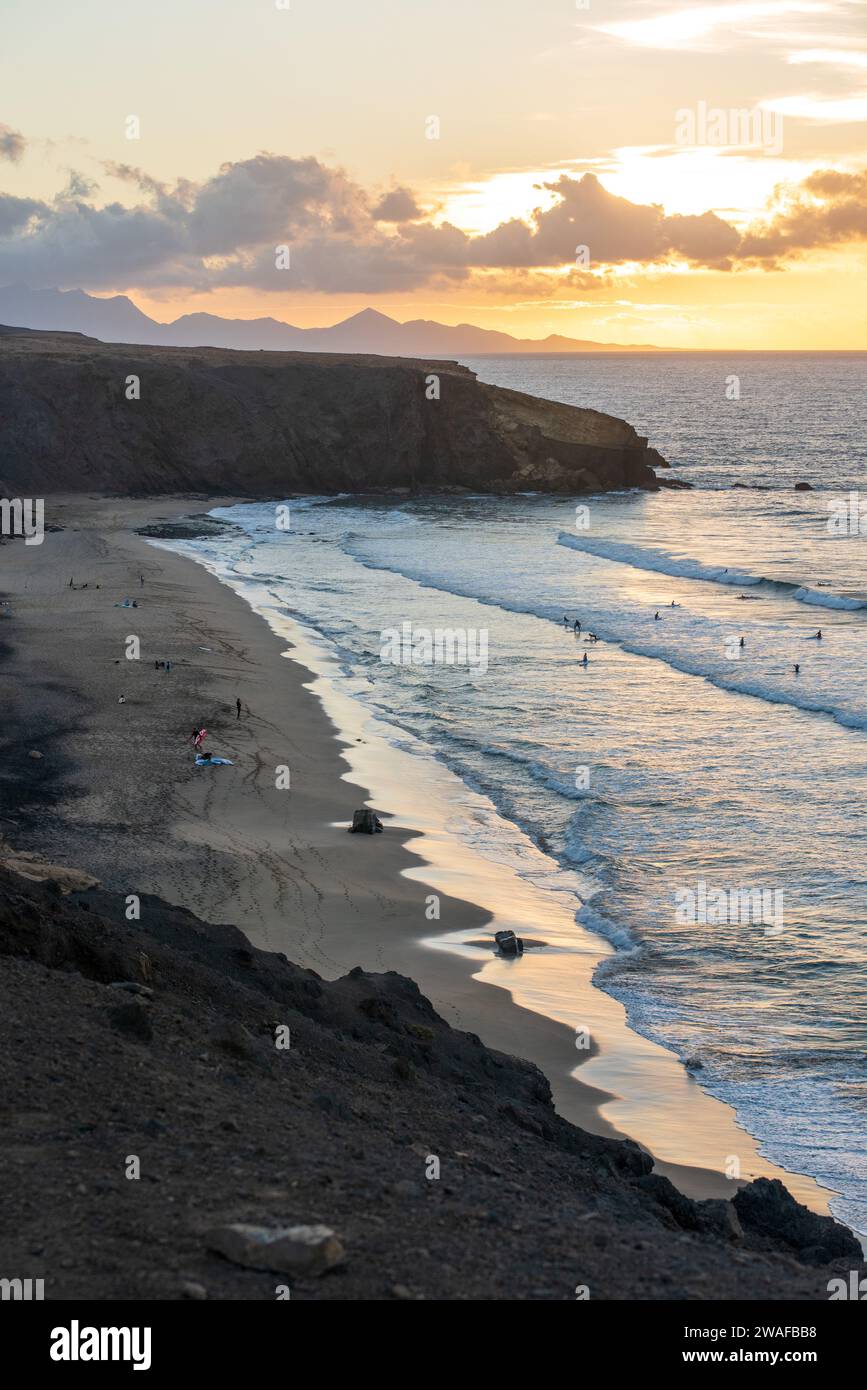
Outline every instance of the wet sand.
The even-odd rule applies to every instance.
[[[622,1134],[600,1110],[615,1091],[582,1082],[576,1063],[591,1056],[590,1073],[663,1077],[663,1091],[647,1086],[646,1115],[630,1114],[628,1132],[664,1134],[668,1161],[657,1166],[691,1197],[733,1196],[734,1183],[693,1159],[710,1129],[721,1155],[737,1155],[742,1177],[779,1176],[801,1201],[825,1211],[826,1195],[810,1179],[784,1173],[762,1159],[727,1107],[708,1097],[676,1062],[626,1029],[621,1007],[589,984],[595,959],[589,952],[565,1013],[587,1021],[601,1051],[576,1052],[574,1027],[514,1002],[505,973],[477,950],[430,944],[438,934],[460,943],[488,936],[502,897],[513,890],[489,863],[456,867],[456,843],[435,826],[423,764],[410,754],[394,755],[351,707],[287,653],[292,625],[280,636],[244,600],[195,562],[133,535],[132,527],[216,505],[187,498],[141,501],[57,497],[46,501],[46,524],[62,527],[37,547],[14,541],[0,547],[0,589],[11,605],[0,632],[10,649],[3,663],[5,774],[2,837],[16,849],[80,869],[120,892],[154,892],[210,921],[234,923],[255,943],[334,979],[356,966],[411,976],[445,1019],[499,1050],[529,1058],[546,1073],[561,1115],[598,1135]],[[387,825],[376,837],[345,833],[353,811],[371,798]],[[232,759],[232,767],[195,767],[190,735],[203,723],[210,751]],[[432,890],[441,898],[437,923],[426,914]],[[139,660],[127,660],[130,638],[139,639]],[[137,600],[136,609],[119,607],[125,597]]]

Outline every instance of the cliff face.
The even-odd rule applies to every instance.
[[[498,492],[537,490],[574,493],[629,487],[658,488],[651,463],[666,464],[627,423],[610,416],[479,383],[473,372],[455,363],[330,354],[244,352],[103,344],[79,335],[0,329],[0,485],[7,496],[84,491],[130,495],[186,491],[263,496],[376,488],[461,488]],[[138,377],[140,399],[127,399],[129,377]],[[439,399],[428,399],[430,377],[439,378]]]

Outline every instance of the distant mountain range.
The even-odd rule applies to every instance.
[[[660,350],[649,344],[629,345],[580,340],[552,334],[541,340],[516,338],[509,334],[466,324],[450,326],[419,318],[402,324],[370,307],[331,327],[303,329],[273,318],[229,319],[206,313],[186,314],[165,325],[148,317],[125,294],[101,299],[80,290],[34,289],[17,285],[0,288],[0,323],[11,326],[82,333],[105,342],[194,347],[209,346],[233,349],[354,353],[412,357],[463,357],[487,354],[585,353]]]

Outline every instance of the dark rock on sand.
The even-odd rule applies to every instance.
[[[698,1204],[700,1229],[714,1233],[723,1240],[742,1241],[744,1233],[737,1212],[732,1201],[720,1200],[707,1200]]]
[[[790,1246],[804,1262],[821,1265],[838,1258],[848,1258],[860,1264],[862,1257],[861,1246],[852,1233],[829,1216],[820,1216],[799,1205],[779,1180],[759,1178],[738,1192],[733,1203],[744,1230],[754,1232]]]
[[[203,514],[192,514],[186,517],[160,522],[147,524],[137,529],[137,534],[153,539],[168,539],[172,540],[217,538],[238,532],[242,529],[228,521]]]
[[[237,1264],[255,1269],[268,1270],[300,1277],[319,1276],[345,1259],[345,1251],[340,1241],[332,1230],[322,1224],[275,1228],[240,1223],[216,1229],[208,1235],[209,1247]]]
[[[630,425],[612,416],[481,383],[469,369],[454,362],[332,354],[260,352],[106,344],[71,333],[0,333],[0,416],[4,420],[0,484],[11,495],[91,492],[129,496],[184,492],[281,498],[295,492],[460,490],[511,493],[528,490],[571,493],[660,486],[653,467],[664,461]],[[127,400],[124,388],[129,375],[139,378],[141,399]]]
[[[670,1180],[661,1175],[651,1172],[641,1176],[638,1181],[641,1188],[652,1195],[655,1201],[670,1214],[673,1223],[682,1229],[693,1230],[699,1228],[699,1205],[691,1201],[676,1189]]]

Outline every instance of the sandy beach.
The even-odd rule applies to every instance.
[[[560,1115],[598,1135],[613,1137],[619,1132],[598,1110],[611,1094],[581,1081],[573,1029],[514,1002],[509,989],[477,979],[478,965],[459,954],[425,944],[435,934],[486,933],[492,919],[481,868],[475,900],[447,893],[435,848],[412,822],[406,786],[400,824],[388,823],[395,807],[378,798],[396,769],[377,765],[378,750],[358,728],[337,727],[312,689],[312,673],[287,655],[287,644],[243,600],[198,564],[144,540],[132,528],[212,507],[189,497],[145,501],[49,498],[45,544],[29,547],[17,540],[0,547],[0,590],[8,604],[0,634],[10,647],[2,669],[6,712],[3,837],[13,853],[80,870],[117,892],[157,894],[211,922],[236,924],[252,942],[334,980],[354,968],[397,972],[413,978],[448,1023],[479,1035],[487,1046],[534,1061],[549,1079]],[[669,1141],[677,1156],[656,1166],[690,1197],[731,1196],[735,1184],[697,1160],[689,1129],[718,1131],[720,1152],[738,1154],[743,1176],[779,1176],[802,1203],[824,1212],[827,1196],[810,1178],[783,1173],[761,1158],[727,1107],[713,1100],[672,1060],[672,1105],[679,1119]],[[587,967],[585,1014],[597,1014],[623,1054],[619,1065],[641,1067],[648,1046],[628,1032],[619,1007],[591,987]],[[353,811],[371,801],[387,823],[381,837],[351,836],[345,832]],[[232,766],[195,767],[190,733],[203,724],[209,750],[232,760]],[[441,898],[439,923],[427,920],[425,906],[433,887]],[[140,641],[138,660],[125,656],[130,638]],[[665,1114],[665,1097],[647,1100]]]

